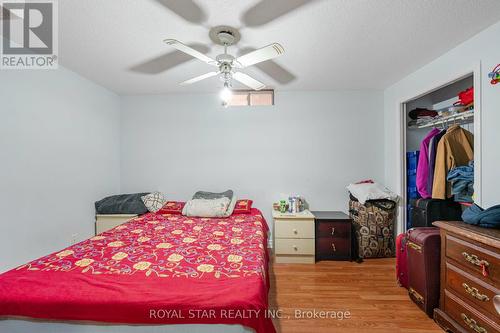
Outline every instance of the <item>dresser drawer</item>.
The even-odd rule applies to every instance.
[[[445,290],[445,298],[444,302],[445,312],[468,332],[473,333],[500,333],[500,326],[493,321],[462,301],[455,295],[447,290]]]
[[[350,237],[351,229],[351,224],[346,222],[332,221],[319,221],[318,220],[316,230],[317,237],[338,237],[343,238]]]
[[[276,254],[286,254],[307,255],[315,255],[314,244],[314,239],[286,239],[276,238],[275,241],[276,242],[275,247]]]
[[[275,237],[280,238],[314,238],[314,225],[313,220],[280,220],[275,222]]]
[[[483,278],[482,271],[482,264],[486,265],[487,274],[486,279],[491,280],[500,281],[500,254],[494,252],[485,247],[479,247],[474,244],[448,234],[446,237],[446,256],[458,262],[463,266],[476,272],[477,272],[479,278]]]
[[[469,304],[473,304],[476,308],[484,310],[494,316],[498,316],[493,303],[493,297],[498,294],[500,294],[500,290],[463,271],[459,268],[449,263],[446,263],[446,288],[453,291],[463,299],[467,301]]]
[[[350,258],[351,246],[350,239],[346,238],[334,237],[320,237],[316,239],[316,255],[317,259],[343,259]]]

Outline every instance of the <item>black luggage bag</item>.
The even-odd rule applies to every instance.
[[[462,209],[460,204],[451,200],[429,199],[413,199],[409,201],[412,207],[411,212],[411,228],[418,227],[432,227],[432,222],[437,221],[462,221],[461,214],[462,216]]]

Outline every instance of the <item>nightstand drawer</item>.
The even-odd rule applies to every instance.
[[[312,220],[291,220],[289,221],[285,220],[275,221],[275,237],[280,238],[314,238],[314,224]]]
[[[323,259],[343,259],[350,258],[351,248],[351,244],[350,240],[345,238],[331,237],[320,237],[316,239],[316,248],[317,246],[316,256],[318,260]]]
[[[317,237],[339,237],[341,238],[350,237],[351,231],[351,225],[350,223],[334,221],[318,221],[317,230]]]
[[[314,247],[314,239],[286,239],[276,238],[275,241],[276,242],[275,247],[276,254],[287,254],[308,255],[314,255],[315,251]]]

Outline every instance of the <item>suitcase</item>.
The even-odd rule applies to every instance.
[[[433,310],[439,306],[440,286],[440,244],[441,242],[439,229],[432,227],[423,227],[409,230],[407,243],[408,263],[408,289],[409,295],[413,302],[423,310],[431,319],[433,315]]]
[[[411,228],[418,227],[432,227],[432,222],[441,220],[444,221],[461,221],[462,209],[460,204],[451,200],[429,199],[421,199],[410,200],[411,207],[410,212],[411,210]]]
[[[351,195],[349,203],[349,212],[352,220],[356,236],[354,242],[356,248],[354,252],[360,259],[369,258],[395,257],[395,251],[394,227],[396,203],[390,200],[376,200],[368,201],[363,205],[357,199]]]
[[[396,239],[396,278],[399,285],[404,288],[408,289],[408,277],[407,254],[407,249],[406,245],[407,241],[407,233],[403,233],[398,235]]]

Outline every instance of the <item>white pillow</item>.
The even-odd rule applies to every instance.
[[[229,205],[228,206],[226,213],[225,212],[224,217],[228,217],[231,216],[234,210],[237,200],[235,195],[233,195],[232,199]]]
[[[141,197],[142,200],[148,211],[155,213],[161,209],[164,205],[166,201],[162,193],[160,192],[154,192],[147,195]]]
[[[227,214],[228,208],[232,202],[226,197],[222,198],[216,199],[193,199],[187,202],[186,203],[183,209],[182,214],[186,216],[199,217],[225,217],[225,214]]]
[[[350,184],[347,188],[352,195],[362,204],[369,200],[388,199],[395,201],[397,200],[397,195],[378,183],[362,183],[360,184]]]

